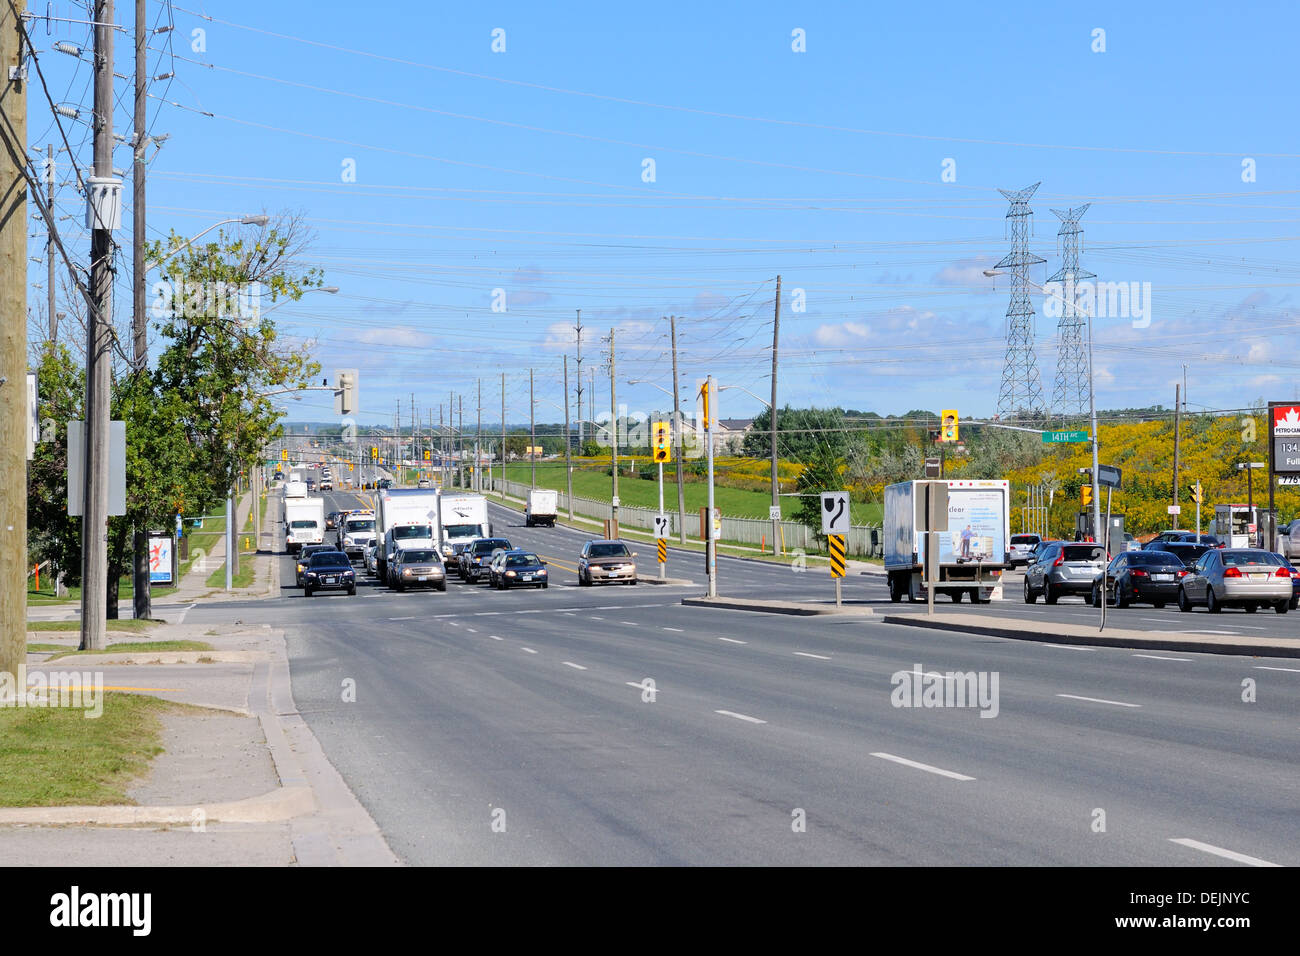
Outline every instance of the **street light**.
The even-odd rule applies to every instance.
[[[250,215],[223,220],[215,223],[171,251],[159,259],[153,260],[146,265],[151,266],[160,265],[173,255],[191,245],[206,234],[223,225],[236,223],[246,225],[265,226],[270,218],[265,215]]]
[[[1078,309],[1088,318],[1088,380],[1091,432],[1093,529],[1094,540],[1098,540],[1101,533],[1098,439],[1095,399],[1093,355],[1093,317],[1090,311],[1067,300],[1025,277],[1025,282],[1062,303],[1068,308]],[[983,271],[984,276],[993,278],[1006,274],[993,269]],[[1109,528],[1105,537],[1109,538]]]

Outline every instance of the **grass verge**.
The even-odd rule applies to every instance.
[[[77,655],[175,651],[209,651],[213,649],[211,645],[205,642],[189,640],[170,640],[150,642],[126,642],[113,644],[105,648],[89,651],[70,650],[62,647],[57,649],[61,652],[48,659],[52,660]]]
[[[107,630],[112,631],[125,631],[139,633],[145,632],[157,626],[158,622],[150,620],[124,619],[111,619],[106,622]],[[27,632],[54,631],[80,632],[81,627],[80,621],[29,621],[26,626]]]

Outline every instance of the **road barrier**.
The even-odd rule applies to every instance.
[[[731,517],[723,515],[721,535],[724,541],[761,547],[772,528],[771,520],[764,518]],[[844,537],[846,553],[854,556],[883,557],[883,534],[879,526],[853,525]],[[783,521],[779,524],[786,554],[799,549],[806,551],[818,548],[817,534],[801,522]],[[618,519],[622,527],[654,531],[655,509],[620,505]],[[604,522],[611,518],[612,510],[610,502],[573,496],[573,513]],[[529,484],[493,478],[492,491],[525,500],[530,489]],[[558,511],[568,512],[568,496],[564,491],[558,491]],[[687,516],[687,535],[692,541],[698,537],[698,529],[692,526],[693,513]],[[677,511],[670,511],[676,535]]]

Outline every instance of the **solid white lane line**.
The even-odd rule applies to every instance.
[[[960,781],[972,781],[976,778],[915,761],[883,752],[872,752],[872,756],[894,762],[903,765]]]
[[[1297,673],[1300,673],[1300,669],[1283,667],[1268,666],[1258,665],[1253,669],[1259,669]]]
[[[803,652],[792,652],[796,656],[801,656],[814,659],[823,660],[831,660],[831,657]]]
[[[1068,699],[1107,704],[1124,707],[1133,708],[1139,708],[1143,705],[1116,701],[1068,694],[1058,694],[1054,696]]]
[[[1139,617],[1137,620],[1156,623],[1169,623],[1171,619],[1167,617],[1163,618],[1143,617]]]
[[[1064,645],[1049,643],[1043,643],[1042,646],[1079,651],[1094,651],[1097,649],[1092,647],[1084,647],[1068,645]]]
[[[1174,657],[1146,654],[1135,653],[1131,656],[1150,659],[1173,661],[1181,661],[1190,662],[1193,660],[1188,658]]]
[[[761,719],[726,710],[715,710],[716,714],[732,717],[744,721],[757,724],[766,724],[767,722]]]
[[[577,670],[583,671],[587,669],[585,666],[570,662],[564,660],[563,664]]]
[[[685,629],[664,626],[661,629],[666,631],[682,633]]]
[[[386,619],[389,621],[404,621],[415,620],[417,616],[404,616],[402,617],[393,617]]]
[[[718,639],[725,642],[743,645],[748,643],[746,641],[724,637],[719,637]]]
[[[1214,855],[1248,865],[1259,867],[1277,867],[1281,865],[1188,838],[1169,838],[1171,842]]]
[[[535,650],[527,647],[521,647],[521,650],[526,653],[535,654],[539,653]]]
[[[1245,625],[1237,625],[1235,626],[1244,629],[1261,630],[1270,630],[1266,627]]]
[[[1226,630],[1197,630],[1189,633],[1198,634],[1221,635],[1240,636],[1239,632]]]

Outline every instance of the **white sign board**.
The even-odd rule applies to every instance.
[[[712,533],[713,539],[720,540],[722,536],[722,517],[720,508],[715,507],[713,510]]]
[[[37,374],[28,372],[26,377],[27,383],[28,436],[26,446],[26,456],[29,461],[33,459],[35,443],[40,440],[39,432],[38,415],[39,400]]]
[[[769,519],[776,521],[782,519],[782,509],[778,506],[769,506]]]
[[[654,538],[667,538],[670,533],[670,519],[667,514],[659,513],[654,518]]]
[[[126,450],[125,423],[121,421],[110,421],[108,435],[108,516],[121,516],[125,514],[125,466]],[[81,516],[83,511],[85,438],[83,421],[68,421],[68,515]]]
[[[613,496],[611,501],[612,507],[617,508],[620,506],[620,499],[618,495]]]
[[[1181,514],[1181,506],[1177,505],[1171,505],[1167,507],[1167,512],[1171,515],[1177,515]]]
[[[850,527],[850,519],[849,496],[847,491],[821,492],[821,500],[822,534],[848,535]]]
[[[171,535],[158,535],[150,534],[148,540],[149,570],[151,584],[173,584],[173,539]]]

